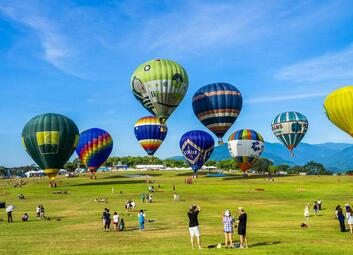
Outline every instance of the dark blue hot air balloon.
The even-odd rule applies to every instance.
[[[242,97],[240,92],[237,88],[230,84],[226,83],[213,83],[203,87],[196,91],[193,97],[192,103],[194,112],[198,119],[211,131],[219,138],[219,143],[222,143],[222,138],[224,135],[233,124],[236,120],[241,110],[242,106]]]
[[[211,135],[206,132],[199,130],[193,130],[186,133],[181,137],[180,142],[180,147],[183,154],[186,160],[194,172],[195,174],[204,164],[209,158],[213,151],[214,147],[214,141]]]
[[[94,174],[99,167],[106,161],[110,154],[113,148],[113,142],[112,138],[108,132],[102,129],[96,128],[92,128],[81,132],[79,140],[76,150],[76,152],[81,160],[92,173]]]

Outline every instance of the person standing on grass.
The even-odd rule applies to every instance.
[[[194,237],[196,236],[198,247],[200,250],[201,248],[201,241],[199,225],[198,218],[199,213],[201,210],[201,208],[197,205],[193,204],[189,209],[188,213],[187,213],[189,220],[189,229],[191,241],[192,249],[194,249]]]
[[[225,243],[225,247],[228,248],[228,242],[229,244],[229,248],[233,248],[233,239],[232,241],[233,235],[233,227],[234,219],[231,215],[230,211],[228,210],[226,210],[222,218],[222,221],[224,225]]]
[[[106,218],[107,208],[105,208],[102,214],[102,218],[103,228],[105,232],[106,221]]]
[[[346,218],[347,218],[347,222],[349,226],[350,230],[350,233],[353,234],[353,211],[351,207],[349,207]]]
[[[146,202],[145,201],[145,197],[146,198],[144,193],[142,193],[141,196],[142,203]]]
[[[40,208],[41,210],[40,205],[38,205],[36,209],[36,213],[37,219],[38,221],[40,218]]]
[[[310,216],[309,207],[309,203],[307,203],[304,209],[304,213],[305,223],[310,229]]]
[[[40,205],[40,219],[45,219],[45,210],[43,206],[44,205]]]
[[[318,210],[321,211],[322,209],[322,202],[320,198],[317,202],[318,204]]]
[[[138,212],[138,219],[139,223],[140,231],[143,231],[144,229],[145,219],[145,215],[143,210],[140,210],[139,214]]]
[[[104,215],[105,223],[104,227],[104,231],[109,231],[110,229],[111,218],[110,217],[109,209],[106,209],[106,211]]]
[[[315,216],[319,215],[318,214],[318,207],[319,209],[318,204],[316,200],[313,205],[313,208]]]
[[[118,231],[119,216],[115,210],[113,217],[113,221],[114,231]]]
[[[346,232],[345,223],[345,216],[344,216],[342,208],[339,205],[336,207],[337,211],[337,218],[339,222],[340,226],[341,233],[342,232]]]
[[[237,221],[236,222],[238,226],[238,234],[240,238],[240,248],[248,248],[247,240],[246,235],[247,216],[247,214],[245,213],[245,209],[241,207],[239,207],[238,210],[240,215],[239,216]]]

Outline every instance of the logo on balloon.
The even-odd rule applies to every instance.
[[[255,152],[259,151],[262,152],[264,148],[264,145],[261,145],[260,142],[257,141],[252,143],[252,148]]]

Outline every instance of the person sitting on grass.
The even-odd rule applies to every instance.
[[[234,219],[231,215],[230,211],[228,210],[227,209],[223,215],[222,220],[222,221],[224,225],[225,243],[225,247],[228,248],[228,242],[229,244],[229,248],[233,248],[233,239],[232,241],[233,235],[233,227]]]
[[[24,222],[28,221],[29,217],[29,216],[26,212],[22,217],[22,221]]]
[[[124,231],[125,229],[125,224],[124,219],[121,219],[119,225],[119,229],[118,227],[119,231]]]
[[[238,234],[240,238],[240,248],[248,248],[247,240],[246,235],[247,216],[247,214],[245,213],[245,209],[241,207],[238,208],[239,214],[240,214],[236,223],[238,226]]]

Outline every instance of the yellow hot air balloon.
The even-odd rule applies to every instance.
[[[331,122],[339,128],[347,133],[353,137],[353,86],[347,86],[334,91],[326,97],[324,104],[325,111],[327,116]]]

